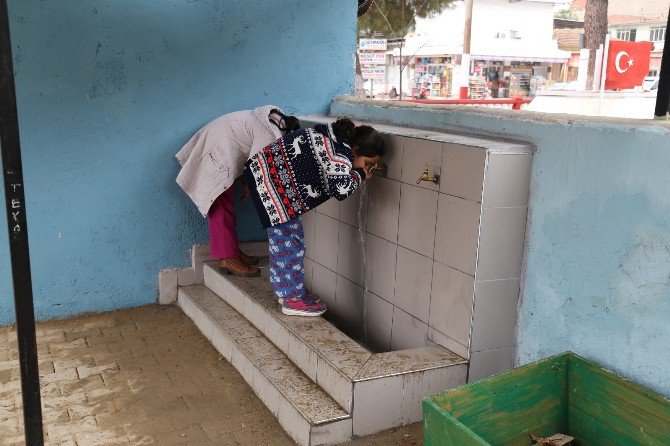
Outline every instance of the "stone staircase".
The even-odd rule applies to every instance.
[[[206,248],[195,246],[193,268],[161,271],[160,285],[160,303],[176,303],[193,321],[207,339],[241,374],[296,442],[301,445],[335,444],[385,429],[421,420],[421,401],[423,397],[466,383],[467,360],[439,346],[381,353],[372,353],[324,319],[287,316],[282,313],[267,277],[267,268],[259,278],[244,278],[220,275],[214,262],[207,262]]]

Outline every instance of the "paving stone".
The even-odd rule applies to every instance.
[[[83,366],[77,367],[77,372],[80,379],[85,379],[92,375],[98,375],[106,371],[117,371],[120,369],[116,363],[112,363],[110,364],[97,366],[93,367]]]
[[[93,366],[94,362],[93,357],[88,355],[72,359],[63,358],[55,359],[52,363],[54,368],[54,372],[60,372],[66,369],[74,368],[85,365],[88,366]]]
[[[176,307],[154,305],[103,314],[36,324],[46,439],[48,446],[181,445],[207,446],[284,445],[294,444],[272,415],[235,370],[200,334],[191,321]],[[22,405],[16,345],[16,333],[12,328],[0,327],[0,446],[23,445]],[[421,443],[421,427],[414,427],[397,429],[387,435],[391,440],[384,442],[384,436],[374,436],[377,445]],[[367,439],[360,439],[351,444],[367,445]],[[410,438],[402,436],[405,431],[412,433]]]
[[[162,432],[156,435],[157,442],[162,445],[196,445],[210,440],[205,433],[201,426],[197,424],[188,426],[167,432]]]

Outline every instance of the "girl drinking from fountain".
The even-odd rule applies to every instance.
[[[353,193],[363,182],[371,177],[370,169],[383,156],[385,148],[384,140],[378,132],[369,126],[355,126],[351,119],[341,118],[331,125],[319,124],[312,129],[305,129],[288,133],[262,150],[247,162],[244,174],[263,227],[267,229],[270,249],[270,278],[284,313],[289,315],[318,316],[326,312],[326,306],[314,295],[305,291],[303,262],[305,251],[303,229],[300,216],[322,204],[332,197],[341,201]]]
[[[211,258],[220,259],[219,268],[224,272],[242,276],[260,276],[260,269],[255,266],[259,261],[258,257],[247,255],[239,249],[236,231],[234,208],[234,192],[233,183],[243,172],[245,162],[253,155],[279,137],[285,132],[299,129],[299,122],[297,118],[284,115],[280,109],[271,104],[251,110],[240,111],[224,115],[210,122],[196,133],[183,147],[176,156],[182,167],[176,181],[193,201],[203,215],[207,217],[210,236]]]

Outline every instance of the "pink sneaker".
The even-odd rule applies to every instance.
[[[320,297],[316,294],[308,292],[307,295],[308,299],[318,301],[316,302],[320,302]],[[278,303],[281,305],[283,305],[284,301],[284,299],[285,298],[282,297],[278,298]]]
[[[287,315],[303,316],[312,317],[321,315],[327,310],[326,305],[313,299],[308,296],[301,298],[285,298],[282,307],[282,312]]]

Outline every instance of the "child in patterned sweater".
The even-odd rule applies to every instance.
[[[363,182],[371,177],[370,169],[383,156],[385,148],[384,140],[378,132],[369,126],[356,126],[348,118],[339,118],[334,124],[319,124],[312,129],[304,129],[288,133],[262,150],[247,162],[244,175],[263,226],[267,229],[270,248],[270,278],[284,313],[289,315],[318,316],[326,312],[326,307],[314,294],[308,293],[304,286],[304,234],[300,216],[333,197],[341,201],[353,193]]]

